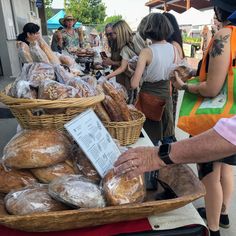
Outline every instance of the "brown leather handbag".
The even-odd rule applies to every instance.
[[[141,111],[145,114],[146,118],[150,119],[154,121],[160,121],[162,117],[166,102],[165,100],[158,97],[149,93],[144,92],[140,92],[136,103],[135,106],[137,109]]]

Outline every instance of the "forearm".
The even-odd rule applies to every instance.
[[[122,68],[120,67],[118,68],[107,76],[107,79],[109,79],[118,75],[124,72],[125,70]]]
[[[232,155],[236,153],[236,146],[232,144],[225,139],[221,136],[213,129],[210,130],[199,135],[188,139],[177,142],[172,144],[171,147],[170,157],[173,162],[177,164],[182,163],[200,163],[218,160],[225,157]]]
[[[111,66],[119,67],[121,65],[121,61],[113,61],[113,59],[111,62]]]
[[[201,83],[197,85],[189,84],[188,85],[188,91],[191,93],[195,94],[199,94],[204,97],[214,97],[215,94],[213,94],[214,91],[208,87],[207,88],[207,83],[205,82],[201,82]]]

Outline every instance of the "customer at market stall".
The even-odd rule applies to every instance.
[[[63,18],[59,19],[60,24],[65,28],[60,32],[58,32],[58,43],[60,47],[64,50],[67,50],[68,52],[73,51],[80,47],[82,42],[82,41],[77,31],[73,28],[77,21],[78,20],[71,15],[68,15]]]
[[[179,89],[184,88],[190,92],[205,97],[214,97],[218,95],[224,85],[230,63],[230,50],[233,45],[231,45],[231,41],[232,29],[225,27],[231,23],[227,19],[232,12],[236,10],[236,3],[229,0],[225,1],[219,0],[214,0],[216,18],[221,22],[222,22],[224,27],[216,33],[213,39],[213,43],[209,51],[209,55],[207,55],[209,64],[207,71],[208,72],[206,81],[196,85],[187,85],[176,75],[176,81],[173,81],[174,86]],[[233,192],[233,170],[231,165],[236,165],[236,156],[228,158],[225,158],[217,162],[206,163],[199,165],[199,175],[206,188],[207,192],[205,197],[206,215],[209,228],[212,232],[216,233],[211,235],[219,235],[219,225],[226,228],[230,226],[229,222],[228,213]],[[205,209],[200,209],[200,213],[204,218],[205,214]],[[204,69],[202,65],[201,70]],[[232,58],[233,61],[236,58]]]
[[[166,16],[170,22],[174,30],[174,32],[168,37],[167,42],[171,43],[175,48],[175,64],[177,64],[181,62],[184,58],[183,44],[182,35],[179,26],[175,17],[173,14],[166,12],[164,13],[162,13]],[[176,112],[178,97],[178,91],[172,84],[172,92],[173,112],[173,119],[175,125],[176,116]],[[165,133],[164,135],[165,139],[164,137],[163,143],[168,143],[172,141],[174,141],[177,139],[174,137],[166,137]]]
[[[107,66],[111,66],[111,69],[115,70],[116,69],[121,65],[121,59],[122,59],[120,55],[120,51],[117,50],[117,41],[113,39],[113,25],[112,23],[108,23],[105,27],[105,34],[107,38],[108,44],[108,45],[110,48],[111,57],[103,57],[103,65]],[[118,82],[120,79],[118,74],[116,78]]]
[[[164,134],[168,137],[174,136],[174,125],[173,118],[172,101],[170,93],[170,88],[169,73],[174,63],[175,57],[174,46],[167,42],[167,38],[173,32],[173,28],[167,18],[163,14],[157,13],[148,14],[147,22],[144,26],[141,33],[143,37],[151,39],[152,43],[149,47],[142,50],[139,56],[136,69],[131,81],[131,86],[133,89],[141,86],[140,94],[145,93],[148,100],[152,102],[155,114],[146,114],[146,120],[144,124],[144,128],[147,133],[154,144],[158,146],[158,142],[164,138]],[[157,113],[161,114],[163,111],[163,115],[159,117],[154,117]],[[145,69],[146,67],[146,75],[143,74]],[[165,107],[162,103],[165,102]],[[153,101],[157,101],[154,104]],[[148,104],[144,105],[148,107]]]
[[[52,51],[53,51],[61,53],[62,51],[62,49],[58,43],[58,32],[62,32],[60,31],[64,28],[62,27],[60,27],[54,32],[51,43],[51,47]]]
[[[89,42],[90,40],[90,46],[93,47],[98,47],[100,44],[100,37],[98,35],[98,31],[97,33],[96,29],[92,29],[90,33],[90,37]]]
[[[40,26],[34,23],[30,23],[32,22],[25,24],[23,28],[23,32],[17,36],[17,41],[19,41],[23,42],[28,45],[29,45],[31,41],[32,42],[38,40],[39,40],[40,34]]]

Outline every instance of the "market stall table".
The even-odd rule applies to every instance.
[[[99,236],[126,234],[132,235],[136,234],[143,235],[179,235],[183,236],[188,235],[207,236],[208,232],[206,226],[204,222],[195,209],[191,203],[185,206],[180,208],[143,219],[114,223],[98,226],[92,227],[88,227],[80,229],[69,230],[57,232],[26,232],[8,228],[0,225],[0,235],[15,236],[41,235],[47,235],[54,236],[52,235],[63,236],[79,235],[84,236]],[[132,147],[143,146],[153,146],[153,145],[144,130],[143,135]]]

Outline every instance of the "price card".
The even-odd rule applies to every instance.
[[[117,159],[121,153],[119,149],[106,129],[100,120],[92,109],[88,109],[64,125],[64,126],[90,160],[102,178],[112,167],[114,163]]]

